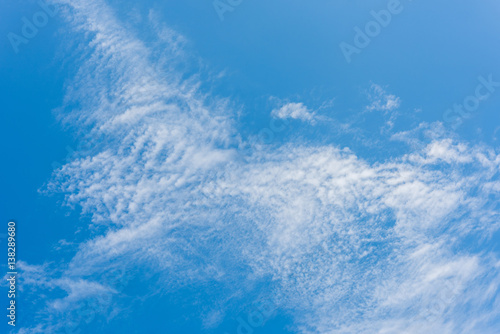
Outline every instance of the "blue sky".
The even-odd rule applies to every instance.
[[[379,1],[145,1],[46,1],[2,2],[0,73],[2,78],[0,220],[4,222],[3,245],[9,219],[17,223],[18,296],[17,327],[0,324],[9,333],[119,333],[497,333],[500,325],[499,193],[500,139],[499,3],[491,0],[481,2]],[[23,25],[46,17],[32,37],[23,37]],[[358,50],[348,61],[340,47],[347,44]],[[388,13],[391,18],[383,27],[372,22]]]

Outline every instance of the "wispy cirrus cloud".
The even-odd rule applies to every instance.
[[[401,104],[401,99],[395,95],[390,93],[386,92],[385,88],[379,85],[372,83],[370,88],[367,93],[370,104],[365,107],[365,110],[369,112],[381,112],[385,119],[385,125],[382,130],[382,132],[386,132],[392,130],[395,124],[395,122],[398,116],[398,110]]]
[[[217,282],[225,287],[218,297],[223,306],[260,280],[272,281],[271,298],[295,319],[297,332],[306,333],[420,333],[423,328],[430,333],[489,333],[498,319],[497,311],[486,306],[497,301],[499,282],[496,254],[462,247],[468,240],[488,240],[498,229],[498,207],[491,205],[491,196],[496,196],[500,187],[498,176],[500,157],[493,149],[450,139],[444,132],[425,137],[422,146],[408,148],[408,154],[369,163],[354,152],[331,145],[287,144],[277,150],[238,150],[244,140],[236,133],[230,101],[214,98],[202,91],[197,76],[185,80],[177,68],[164,60],[182,57],[181,36],[161,25],[150,15],[151,27],[159,33],[158,42],[168,55],[161,56],[123,27],[103,0],[65,2],[68,23],[90,37],[82,43],[90,45],[74,80],[68,86],[65,109],[73,109],[61,118],[71,126],[85,128],[90,135],[81,138],[95,142],[95,148],[56,171],[46,191],[65,192],[67,204],[81,206],[104,231],[80,245],[74,257],[47,281],[59,282],[66,296],[47,301],[60,309],[80,304],[89,296],[77,292],[102,289],[112,294],[115,288],[100,283],[102,268],[135,266],[140,263],[159,275],[158,292],[165,293],[189,284]],[[289,103],[274,111],[275,116],[312,121],[314,114],[301,103]],[[374,98],[371,110],[393,111],[399,106],[399,99],[386,93],[378,86],[372,87]],[[53,330],[66,326],[59,312],[32,327]],[[36,288],[40,270],[25,269],[26,281]],[[477,290],[490,292],[478,298]]]
[[[372,84],[368,92],[368,97],[371,103],[365,108],[369,111],[378,111],[389,112],[397,109],[400,105],[400,98],[392,94],[387,93],[383,87],[379,85],[372,83]]]

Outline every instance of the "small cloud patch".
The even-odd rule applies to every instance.
[[[272,110],[271,114],[274,118],[287,119],[296,119],[312,123],[315,121],[315,113],[309,109],[302,103],[287,103],[279,108]]]
[[[368,92],[368,96],[371,103],[365,108],[369,111],[377,111],[390,112],[394,110],[399,108],[400,104],[400,98],[392,94],[388,94],[381,86],[376,84],[372,84]]]

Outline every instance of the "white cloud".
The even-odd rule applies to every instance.
[[[488,199],[500,189],[496,172],[500,166],[500,157],[490,149],[442,138],[434,138],[415,151],[386,161],[368,162],[349,150],[329,145],[314,147],[287,145],[276,151],[261,150],[249,153],[235,150],[239,140],[235,132],[229,103],[224,100],[209,100],[199,91],[196,79],[182,81],[175,70],[151,59],[151,50],[125,30],[101,1],[71,2],[74,12],[69,20],[93,35],[91,44],[95,47],[68,90],[67,102],[78,101],[82,108],[71,113],[65,120],[76,127],[84,125],[95,139],[96,148],[85,156],[66,165],[56,174],[48,189],[67,193],[67,203],[81,205],[84,212],[92,214],[93,223],[105,226],[105,232],[82,244],[60,277],[52,278],[67,296],[50,302],[62,309],[86,291],[115,291],[112,284],[102,286],[78,278],[99,276],[105,266],[130,267],[146,264],[161,277],[158,292],[165,292],[183,285],[215,280],[226,288],[218,297],[222,305],[260,278],[271,277],[278,285],[271,298],[294,316],[300,333],[419,333],[423,328],[429,333],[483,333],[493,312],[484,306],[498,295],[498,275],[483,275],[497,269],[493,256],[457,251],[467,238],[485,239],[498,229],[498,208],[490,207]],[[314,115],[302,103],[289,103],[273,111],[273,116],[313,121]],[[399,107],[399,99],[381,92],[376,86],[373,91],[380,95],[373,108],[388,111]],[[219,322],[224,310],[206,316],[206,325]],[[477,299],[477,290],[488,289],[490,299]],[[47,317],[46,329],[56,325],[61,319]],[[443,305],[434,311],[435,299],[443,300]],[[453,285],[446,298],[440,294]],[[173,54],[182,54],[175,43]]]
[[[387,93],[381,86],[376,84],[372,84],[368,93],[369,101],[370,99],[370,104],[365,108],[369,111],[377,111],[390,112],[395,110],[399,108],[400,104],[400,98],[392,94]]]
[[[283,119],[296,119],[313,123],[315,119],[315,114],[310,110],[302,103],[287,103],[279,108],[272,110],[271,115],[276,118]]]

